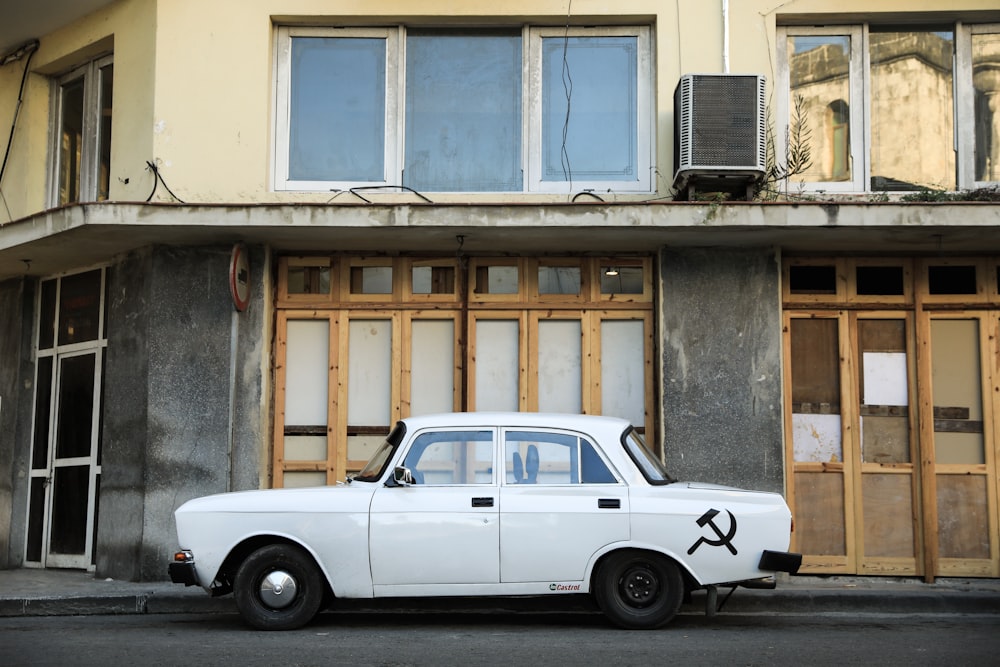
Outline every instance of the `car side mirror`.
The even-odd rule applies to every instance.
[[[397,485],[404,486],[409,486],[414,484],[414,480],[411,470],[403,466],[396,466],[393,471],[393,480]]]

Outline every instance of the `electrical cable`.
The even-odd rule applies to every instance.
[[[376,190],[393,188],[403,190],[411,193],[428,203],[432,204],[433,202],[428,198],[414,189],[403,185],[376,185],[372,186],[356,186],[349,189],[348,191],[366,203],[373,203],[358,193],[359,190]]]
[[[566,112],[563,125],[560,157],[564,178],[569,182],[569,191],[572,191],[572,169],[569,156],[567,143],[571,109],[571,103],[573,84],[568,61],[568,45],[572,4],[572,0],[568,0],[567,15],[564,37],[562,64],[562,81],[566,98]]]
[[[149,161],[146,161],[147,166],[154,173],[154,181],[153,188],[146,200],[146,202],[150,202],[156,191],[158,184],[162,184],[169,194],[178,202],[182,204],[186,204],[186,202],[178,197],[170,188],[166,183],[162,176],[153,162]]]
[[[38,40],[34,40],[18,49],[13,56],[27,52],[27,57],[21,79],[17,101],[14,113],[9,137],[2,165],[0,165],[0,183],[2,183],[3,176],[5,172],[12,146],[16,127],[16,124],[23,101],[23,95],[26,81],[30,68],[30,63],[33,56],[39,45]],[[3,65],[13,61],[5,58]]]

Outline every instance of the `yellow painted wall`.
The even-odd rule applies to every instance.
[[[50,90],[52,78],[64,74],[106,52],[114,51],[115,82],[113,105],[111,199],[128,201],[144,200],[149,191],[143,156],[151,153],[151,123],[154,89],[154,70],[155,0],[120,0],[58,31],[40,37],[40,46],[33,58],[13,144],[2,186],[6,207],[0,206],[0,223],[23,217],[47,208],[49,175]],[[0,68],[0,135],[0,150],[6,149],[10,123],[24,61]]]
[[[344,24],[441,23],[441,15],[456,23],[519,25],[523,23],[563,25],[570,7],[574,24],[647,23],[655,25],[658,190],[666,196],[672,179],[673,91],[680,74],[723,72],[723,0],[512,0],[491,3],[480,0],[121,0],[42,39],[42,46],[32,63],[33,74],[3,189],[13,219],[44,209],[48,169],[40,157],[47,153],[49,113],[47,74],[54,75],[77,63],[89,46],[112,38],[115,55],[115,88],[111,199],[144,201],[154,183],[144,161],[155,159],[168,186],[188,202],[267,202],[326,201],[328,194],[270,193],[273,110],[273,25],[292,21],[320,25]],[[948,8],[948,18],[1000,19],[995,0],[964,0],[946,3],[927,0],[729,0],[731,73],[763,73],[773,85],[776,22],[828,15],[830,21],[874,20]],[[0,149],[5,147],[10,108],[16,95],[20,63],[0,69]],[[455,195],[436,195],[436,201],[499,200],[501,195]],[[159,187],[155,199],[171,200],[163,187]],[[523,195],[502,195],[506,201]],[[0,206],[0,220],[8,219]]]

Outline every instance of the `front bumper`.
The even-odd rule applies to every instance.
[[[193,560],[184,562],[171,562],[168,566],[168,571],[171,582],[188,586],[194,586],[199,585]]]
[[[802,561],[802,555],[797,553],[764,550],[761,556],[758,568],[765,571],[779,571],[794,574],[798,571]]]

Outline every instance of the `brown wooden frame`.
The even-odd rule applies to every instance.
[[[480,320],[517,320],[519,324],[518,410],[537,409],[537,362],[531,361],[540,318],[581,320],[582,412],[595,413],[600,411],[600,321],[640,318],[644,323],[644,424],[635,424],[649,436],[653,435],[656,393],[653,378],[654,335],[652,257],[593,258],[567,257],[432,257],[428,258],[348,255],[292,256],[279,258],[276,301],[275,374],[273,454],[271,476],[273,486],[283,486],[286,473],[324,472],[328,485],[344,478],[347,473],[359,470],[365,461],[348,460],[346,444],[348,435],[347,410],[349,334],[351,320],[371,318],[392,320],[391,421],[407,416],[412,399],[411,372],[414,353],[408,344],[414,320],[449,319],[455,323],[454,410],[470,409],[475,407],[475,327]],[[330,323],[330,373],[326,461],[286,461],[284,441],[285,434],[284,411],[286,384],[287,322],[296,319],[327,319]],[[539,265],[580,266],[582,287],[579,295],[538,295],[536,270]],[[642,294],[601,294],[598,272],[605,263],[643,268]],[[473,294],[476,268],[493,265],[518,267],[518,291],[513,294]],[[330,294],[288,294],[287,269],[295,266],[330,267]],[[350,294],[350,269],[367,266],[392,266],[392,294]],[[452,293],[413,294],[411,269],[416,266],[453,267],[456,284]],[[374,425],[360,425],[367,435],[374,435]]]
[[[997,470],[1000,455],[1000,286],[998,257],[890,258],[805,257],[784,259],[783,268],[785,416],[786,486],[790,506],[797,507],[796,472],[845,472],[843,504],[847,558],[806,555],[801,572],[922,575],[930,582],[937,576],[1000,576],[1000,481]],[[844,463],[795,463],[792,439],[790,321],[798,317],[836,317],[840,323],[841,409]],[[908,421],[911,444],[909,465],[869,463],[861,460],[860,437],[861,418],[856,393],[859,369],[854,365],[861,352],[857,338],[860,320],[905,318],[907,322],[906,349],[910,390]],[[931,320],[944,318],[978,320],[985,462],[981,464],[936,464],[934,448],[936,416],[932,393]],[[864,537],[863,512],[863,490],[865,474],[912,475],[913,532],[917,549],[914,559],[865,556]],[[985,478],[989,558],[943,558],[940,553],[938,480],[942,474]],[[904,272],[904,295],[857,295],[856,268],[862,266],[901,266]],[[790,266],[834,266],[836,271],[837,288],[833,294],[791,294],[788,283]],[[976,275],[975,294],[930,294],[929,268],[933,266],[975,266]]]

